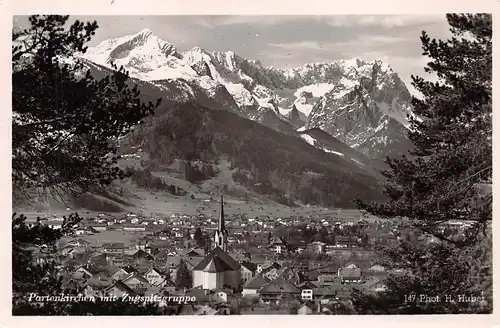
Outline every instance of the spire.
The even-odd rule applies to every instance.
[[[215,233],[215,245],[216,247],[220,247],[223,251],[227,251],[227,231],[225,230],[224,215],[223,201],[223,197],[221,194],[221,205],[219,221],[219,225],[218,229]]]
[[[223,232],[225,231],[224,216],[224,209],[223,200],[223,196],[221,193],[221,204],[219,222],[219,231]]]

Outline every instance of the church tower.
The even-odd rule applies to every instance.
[[[227,251],[227,230],[225,229],[224,214],[223,200],[223,196],[221,194],[221,204],[219,222],[218,230],[215,233],[215,247],[220,247],[223,251]]]

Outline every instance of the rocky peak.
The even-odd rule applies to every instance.
[[[270,119],[270,125],[281,126],[280,119],[297,127],[306,122],[306,128],[320,128],[353,147],[362,147],[369,144],[383,151],[390,139],[397,139],[399,135],[404,135],[407,115],[410,111],[410,95],[406,87],[389,65],[381,60],[365,61],[358,58],[321,63],[312,63],[290,69],[281,69],[263,66],[259,61],[242,58],[232,51],[220,52],[209,52],[198,46],[180,55],[172,44],[160,39],[148,28],[133,35],[105,41],[94,49],[90,49],[88,59],[104,66],[112,60],[128,69],[132,76],[147,81],[168,81],[168,89],[171,93],[182,92],[186,99],[199,98],[216,107],[223,101],[225,107],[234,105],[234,110],[244,117],[262,123]]]
[[[399,78],[388,65],[381,61],[361,62],[357,60],[356,74],[347,77],[343,76],[345,80],[321,97],[314,106],[308,118],[306,128],[319,128],[334,136],[348,145],[360,151],[371,158],[383,158],[388,154],[388,150],[397,148],[404,149],[409,146],[405,128],[408,124],[407,116],[411,113],[409,92]]]
[[[205,61],[199,61],[190,66],[192,67],[192,69],[200,76],[207,76],[211,79],[213,79],[210,69],[208,65]]]

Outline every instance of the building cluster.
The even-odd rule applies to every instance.
[[[196,302],[183,305],[159,304],[163,307],[173,308],[175,314],[197,314],[296,313],[300,314],[335,313],[341,307],[350,306],[353,292],[357,290],[363,293],[379,293],[385,290],[384,280],[389,270],[374,259],[372,252],[363,248],[359,236],[337,236],[334,242],[314,241],[303,245],[297,244],[292,247],[286,238],[273,235],[254,252],[234,247],[241,240],[233,236],[242,236],[234,222],[241,219],[226,221],[222,196],[221,207],[216,229],[204,229],[205,233],[212,233],[212,243],[198,249],[193,241],[195,233],[194,228],[207,218],[199,217],[193,222],[191,217],[173,214],[170,221],[159,217],[146,219],[136,214],[129,214],[121,218],[100,215],[94,220],[89,220],[75,231],[75,237],[59,246],[57,254],[40,249],[33,260],[40,262],[54,259],[59,263],[64,283],[87,296],[110,296],[137,295],[141,296],[172,295],[196,297]],[[111,229],[137,234],[138,238],[134,243],[114,242],[92,243],[85,239],[85,234],[98,234]],[[325,228],[327,220],[306,221],[307,229]],[[394,240],[398,240],[397,228],[383,225],[382,229]],[[342,229],[359,223],[349,222],[339,226],[333,222],[332,226]],[[305,258],[306,254],[324,254],[325,258]],[[281,219],[279,224],[293,224],[293,219],[285,220]],[[228,225],[234,233],[230,237]],[[268,225],[258,221],[257,226]]]

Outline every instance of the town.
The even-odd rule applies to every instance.
[[[331,216],[287,217],[249,217],[245,215],[225,216],[224,211],[224,199],[221,195],[218,217],[173,213],[169,216],[156,216],[144,217],[140,214],[128,213],[121,216],[102,213],[93,218],[86,218],[75,228],[73,236],[61,239],[55,252],[42,247],[34,255],[36,264],[54,260],[59,267],[64,284],[77,288],[81,297],[96,298],[140,297],[150,300],[158,296],[163,300],[168,296],[176,296],[197,300],[193,302],[178,304],[161,301],[159,305],[166,313],[176,315],[257,314],[336,314],[350,307],[352,293],[376,294],[385,290],[384,279],[390,274],[405,274],[402,270],[387,267],[375,252],[376,247],[394,246],[401,242],[430,243],[436,241],[429,236],[405,233],[404,220],[368,220],[360,214],[359,219],[343,220]],[[443,227],[443,232],[452,235],[462,235],[468,226],[468,222],[452,222]],[[62,229],[63,217],[38,218],[38,222],[54,229]]]

